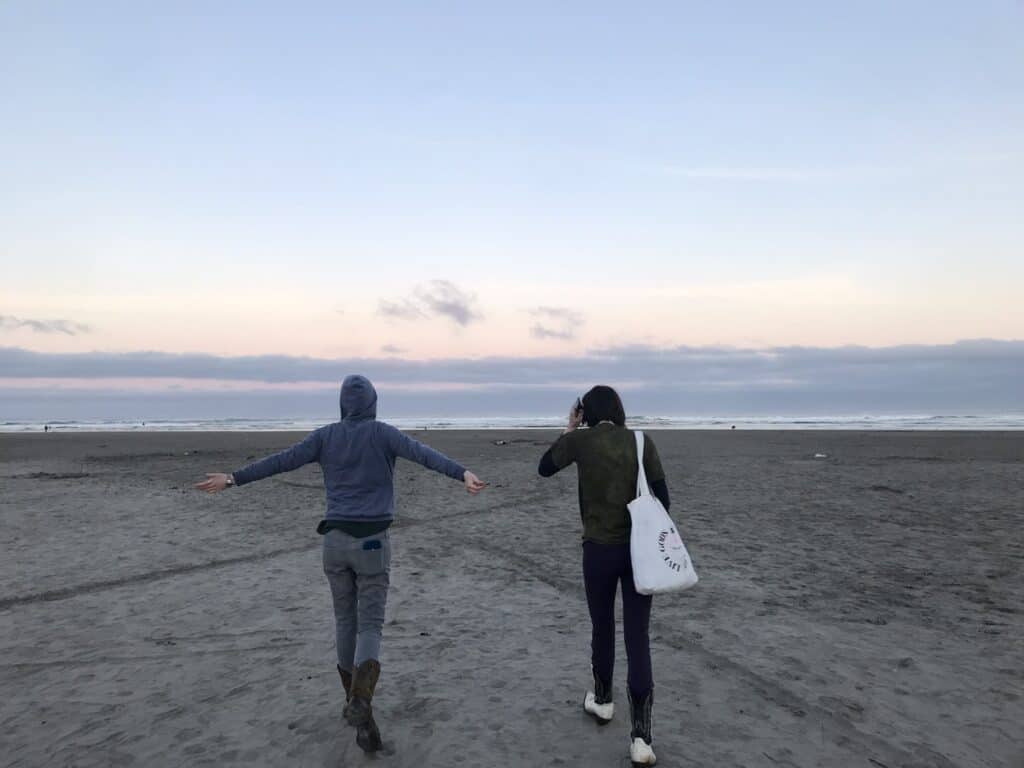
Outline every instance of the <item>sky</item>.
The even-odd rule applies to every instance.
[[[167,5],[6,0],[0,11],[0,419],[71,394],[177,397],[187,412],[189,394],[274,392],[275,412],[289,409],[287,391],[323,389],[347,369],[381,374],[418,409],[441,408],[430,393],[475,391],[470,410],[554,406],[523,393],[546,388],[559,396],[599,380],[636,390],[638,404],[678,414],[699,407],[754,411],[765,387],[782,394],[769,408],[1006,410],[1018,406],[1024,327],[1024,3],[1019,1],[830,3],[495,3],[179,2]],[[716,366],[726,352],[734,360],[775,359],[776,369]],[[914,378],[923,354],[931,375]],[[498,369],[502,381],[476,379]]]

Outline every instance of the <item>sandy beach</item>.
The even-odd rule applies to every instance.
[[[212,497],[190,490],[205,471],[229,471],[301,437],[287,433],[0,434],[0,584],[0,763],[11,766],[609,766],[627,766],[628,713],[621,638],[615,682],[617,720],[601,730],[580,711],[589,676],[589,626],[582,588],[575,470],[543,481],[535,467],[553,432],[417,432],[492,484],[474,499],[456,483],[412,465],[399,463],[392,582],[376,708],[386,750],[366,759],[340,717],[342,695],[334,665],[333,626],[315,527],[324,509],[316,466]],[[1024,433],[736,432],[653,432],[668,474],[674,512],[703,580],[696,590],[654,599],[655,746],[661,766],[1021,767],[1024,758]]]

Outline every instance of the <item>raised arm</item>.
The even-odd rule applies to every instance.
[[[538,473],[543,477],[549,477],[573,463],[576,459],[576,438],[574,432],[568,431],[561,436],[556,441],[542,456],[538,466]]]
[[[287,472],[319,459],[322,442],[321,430],[315,430],[302,441],[294,446],[250,464],[229,475],[221,473],[208,473],[206,480],[196,484],[195,488],[212,494],[232,485],[244,485],[283,472]]]
[[[576,444],[574,434],[581,423],[583,418],[583,412],[580,401],[578,399],[575,405],[571,408],[566,426],[563,433],[541,458],[538,467],[538,473],[543,477],[550,477],[576,460],[575,449]]]
[[[563,468],[558,466],[554,461],[552,455],[553,447],[547,450],[542,456],[538,466],[538,472],[541,477],[551,477]]]
[[[419,464],[427,468],[463,482],[470,493],[474,494],[482,490],[485,485],[471,472],[458,463],[436,450],[410,437],[394,427],[386,424],[385,431],[387,443],[394,455]]]

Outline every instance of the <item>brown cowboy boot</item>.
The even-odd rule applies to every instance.
[[[372,700],[380,672],[380,663],[374,659],[370,659],[355,667],[351,688],[351,700],[347,708],[347,718],[349,723],[357,728],[357,744],[366,752],[374,752],[380,749],[382,745],[380,733],[373,717],[372,708]]]
[[[349,704],[351,700],[352,672],[344,670],[338,664],[337,667],[345,693],[345,704],[342,715],[347,720],[348,716]]]

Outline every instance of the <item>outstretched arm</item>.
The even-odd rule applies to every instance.
[[[231,485],[242,485],[280,473],[290,471],[319,459],[321,447],[321,430],[316,430],[299,443],[287,449],[248,465],[230,475],[221,473],[209,473],[206,480],[196,484],[195,488],[210,493],[215,493],[223,490]]]
[[[396,428],[388,425],[386,431],[389,447],[396,456],[415,462],[427,468],[463,482],[469,493],[476,494],[486,486],[476,475],[445,455],[406,435]]]

